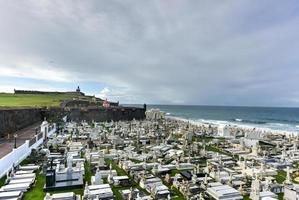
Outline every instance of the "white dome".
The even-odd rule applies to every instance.
[[[42,124],[42,126],[47,125],[49,123],[47,121],[43,121]]]

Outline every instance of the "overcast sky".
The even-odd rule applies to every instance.
[[[84,92],[124,103],[200,104],[217,105],[295,106],[299,106],[299,5],[297,0],[227,0],[223,1],[209,0],[89,0],[31,0],[0,0],[0,91],[11,92],[15,89],[62,90],[74,90],[79,84]]]

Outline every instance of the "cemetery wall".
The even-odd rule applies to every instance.
[[[112,107],[110,108],[100,108],[80,109],[72,109],[68,114],[68,120],[75,121],[83,121],[81,120],[90,121],[95,121],[99,122],[106,121],[129,121],[134,119],[139,120],[141,120],[145,118],[145,109],[141,108],[123,107]]]
[[[41,109],[29,108],[21,108],[19,109],[1,109],[0,112],[0,138],[2,138],[6,137],[8,133],[12,133],[16,131],[29,126],[33,124],[42,120],[42,116]]]
[[[54,120],[62,117],[66,115],[68,116],[68,120],[77,121],[83,121],[81,120],[90,121],[118,121],[122,120],[125,121],[129,121],[134,119],[141,120],[145,118],[145,108],[125,107],[112,107],[108,108],[98,107],[90,107],[86,108],[81,108],[63,109],[59,108],[43,109],[28,108],[16,109],[0,109],[0,138],[5,138],[8,133],[12,133],[16,131],[29,126],[37,122],[42,121],[44,117]]]

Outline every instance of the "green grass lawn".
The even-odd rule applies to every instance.
[[[278,199],[281,200],[283,200],[284,194],[285,193],[279,193],[278,195]]]
[[[217,147],[213,145],[207,145],[206,148],[207,151],[210,151],[217,152],[224,155],[231,156],[232,158],[232,155],[228,152],[227,152],[221,148]]]
[[[34,199],[39,200],[43,200],[46,193],[43,190],[43,189],[45,182],[45,176],[39,172],[38,171],[36,178],[36,182],[35,186],[30,189],[29,191],[24,194],[23,199],[26,200],[32,200]]]
[[[128,175],[125,170],[124,170],[121,168],[114,162],[110,160],[106,160],[106,164],[110,165],[111,163],[112,169],[116,170],[116,171],[119,177],[120,176],[124,176]]]
[[[277,175],[275,177],[276,181],[281,184],[282,183],[286,180],[286,172],[282,170],[278,170],[277,173]]]
[[[202,142],[206,142],[206,143],[210,142],[214,139],[216,138],[209,136],[199,136],[201,137],[192,136],[194,137],[194,141]]]
[[[117,165],[116,163],[111,160],[107,160],[105,161],[107,165],[110,165],[111,163],[112,169],[116,170],[118,176],[128,176],[128,175],[125,170],[124,170]],[[128,189],[131,187],[122,187],[111,185],[111,188],[114,194],[116,200],[121,200],[123,199],[119,190]]]
[[[243,200],[252,200],[248,197],[250,196],[245,195],[247,196],[243,196]]]
[[[119,167],[116,163],[111,160],[105,160],[106,164],[110,165],[110,164],[112,165],[112,169],[116,170],[118,176],[128,176],[130,179],[132,183],[132,187],[137,189],[145,193],[145,194],[149,194],[146,190],[140,187],[138,183],[136,183],[133,179],[126,171]],[[117,200],[122,199],[121,195],[119,190],[128,189],[130,189],[130,187],[121,187],[112,185],[112,190]]]
[[[171,189],[176,193],[176,196],[171,199],[173,200],[185,200],[186,199],[183,195],[178,189],[175,188]]]
[[[68,94],[56,94],[58,95],[52,94],[20,94],[4,93],[0,93],[0,107],[58,107],[63,100],[71,99],[75,96],[74,95]]]
[[[172,169],[170,172],[171,177],[172,176],[176,176],[174,175],[179,174],[184,171],[190,171],[188,170],[182,170]]]
[[[123,199],[119,190],[121,188],[118,188],[112,185],[111,189],[112,189],[114,195],[116,200],[122,200]]]
[[[175,194],[175,197],[173,197],[170,199],[177,200],[186,200],[186,199],[182,193],[176,188],[175,187],[171,187],[171,185],[166,182],[166,181],[162,179],[164,185],[165,185],[170,189],[168,190],[172,190]]]
[[[133,158],[129,159],[130,160],[133,162],[138,164],[139,163],[140,163],[144,162],[136,159],[131,159]]]
[[[85,180],[90,186],[91,182],[91,176],[93,176],[92,169],[91,171],[91,166],[89,162],[85,162],[84,166],[85,170]]]
[[[4,186],[6,181],[6,175],[4,176],[0,179],[0,187]]]

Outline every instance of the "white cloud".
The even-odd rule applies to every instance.
[[[109,94],[110,92],[109,88],[105,87],[106,88],[103,88],[100,92],[98,96],[99,97],[103,99],[105,99],[109,98]]]
[[[297,53],[299,49],[299,20],[297,14],[298,5],[296,1],[278,2],[267,0],[262,2],[249,0],[217,2],[196,0],[186,1],[177,0],[169,1],[158,0],[154,1],[116,0],[77,1],[65,0],[23,1],[5,0],[0,8],[0,70],[2,76],[11,76],[67,82],[84,81],[96,81],[108,86],[99,95],[123,102],[216,104],[284,105],[294,103],[292,93],[297,90],[296,81],[299,74]],[[277,100],[277,91],[286,98]],[[288,78],[278,85],[284,77]]]
[[[40,67],[36,67],[41,65],[36,65],[29,63],[19,63],[14,66],[8,67],[4,66],[0,66],[1,76],[19,77],[21,78],[25,77],[26,78],[30,78],[44,80],[56,81],[65,82],[71,82],[75,80],[74,74],[71,74],[60,69]]]
[[[68,88],[62,87],[52,87],[51,85],[45,84],[33,84],[29,83],[23,84],[16,83],[14,84],[4,85],[0,85],[0,92],[11,93],[15,92],[14,91],[14,89],[21,90],[30,90],[47,91],[69,91]]]

